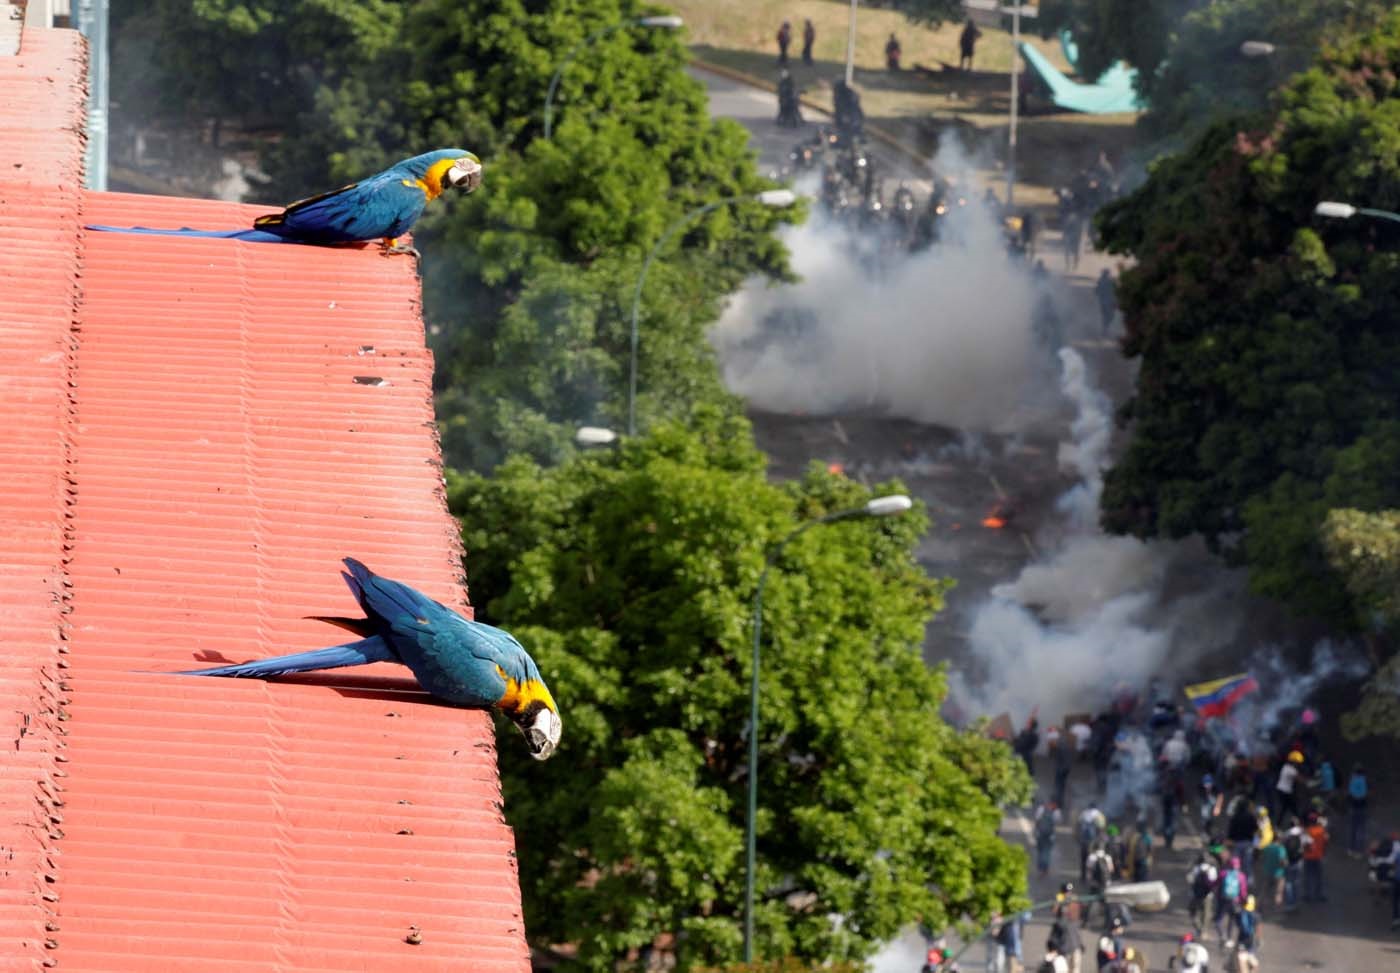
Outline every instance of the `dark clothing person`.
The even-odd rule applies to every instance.
[[[1348,800],[1350,812],[1350,832],[1349,851],[1357,855],[1364,853],[1366,846],[1367,814],[1367,805],[1369,793],[1369,785],[1363,768],[1358,764],[1353,770],[1347,786]]]
[[[788,62],[788,50],[791,42],[792,32],[789,21],[784,21],[778,31],[776,37],[779,50],[778,63],[781,65],[786,66]]]
[[[1095,293],[1100,306],[1103,334],[1108,335],[1111,329],[1117,313],[1116,287],[1112,275],[1106,267],[1101,272],[1095,286]]]
[[[1016,738],[1013,745],[1014,752],[1021,757],[1032,777],[1034,776],[1033,757],[1039,743],[1038,723],[1033,718],[1027,726]]]
[[[892,32],[885,46],[885,52],[888,70],[892,72],[896,72],[900,70],[900,60],[902,51],[897,37]]]
[[[813,60],[812,52],[815,39],[815,27],[810,19],[804,20],[803,37],[802,60],[805,65],[813,65]]]
[[[799,127],[803,121],[800,110],[798,95],[795,85],[789,73],[785,69],[781,75],[778,88],[779,113],[776,121],[779,126],[786,127]]]
[[[980,30],[970,18],[966,23],[959,37],[959,46],[960,50],[959,69],[964,70],[972,70],[976,41],[982,36]]]

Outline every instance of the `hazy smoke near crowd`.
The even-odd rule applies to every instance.
[[[1082,358],[1072,349],[1061,349],[1061,391],[1074,408],[1070,441],[1061,447],[1060,465],[1077,480],[1055,505],[1059,518],[1041,528],[1035,540],[1040,553],[1015,579],[994,588],[991,597],[973,612],[968,635],[971,658],[969,668],[952,672],[952,698],[965,713],[992,715],[1007,712],[1018,725],[1036,710],[1045,724],[1058,724],[1066,713],[1091,711],[1107,704],[1121,687],[1141,692],[1160,677],[1207,678],[1194,668],[1198,660],[1229,644],[1236,636],[1244,616],[1238,605],[1243,593],[1243,575],[1218,567],[1203,568],[1198,549],[1187,543],[1148,542],[1102,534],[1096,525],[1103,470],[1108,464],[1112,426],[1109,400],[1090,383]]]
[[[956,148],[947,148],[932,162],[936,173],[957,175],[968,205],[951,207],[941,235],[947,241],[910,256],[895,248],[875,254],[867,236],[832,223],[818,210],[808,224],[788,230],[784,237],[799,284],[776,286],[752,281],[736,295],[711,333],[728,387],[759,409],[780,412],[872,412],[972,430],[1007,431],[1015,428],[1033,393],[1044,386],[1035,373],[1044,353],[1032,339],[1030,322],[1038,288],[1026,266],[1008,259],[1003,232],[992,213],[980,204],[966,176],[970,166]]]

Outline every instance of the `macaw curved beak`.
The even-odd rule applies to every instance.
[[[447,187],[460,189],[467,194],[481,186],[483,170],[480,162],[473,154],[456,160],[444,175],[443,182]]]
[[[552,756],[559,742],[562,731],[562,721],[556,712],[542,703],[537,701],[520,714],[511,714],[511,718],[517,724],[525,738],[527,747],[534,758],[543,761]]]

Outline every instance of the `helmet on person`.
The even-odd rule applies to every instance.
[[[1300,751],[1294,750],[1289,753],[1287,759],[1288,761],[1296,764],[1302,764],[1305,760],[1304,756]]]
[[[1184,945],[1195,941],[1195,935],[1191,932],[1186,932],[1180,938],[1180,943]]]
[[[1060,886],[1060,893],[1064,895],[1068,895],[1074,892],[1074,883],[1067,881]]]

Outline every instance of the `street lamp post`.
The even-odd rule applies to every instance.
[[[911,508],[912,502],[907,495],[888,495],[872,499],[862,506],[832,513],[820,518],[803,523],[781,540],[768,554],[755,591],[753,613],[753,632],[748,765],[748,793],[746,827],[746,867],[744,933],[744,963],[751,963],[753,959],[756,846],[756,808],[757,804],[760,660],[762,617],[762,597],[770,569],[789,543],[812,527],[858,517],[897,515]]]
[[[571,47],[561,60],[552,77],[548,87],[544,109],[544,139],[549,140],[552,134],[552,103],[563,72],[571,61],[580,50],[606,35],[629,26],[637,26],[667,29],[677,29],[684,25],[681,17],[670,15],[659,15],[631,19],[599,28]]]
[[[858,0],[851,0],[850,5],[846,56],[844,80],[847,86],[851,86],[853,82],[853,76],[854,56],[856,41],[857,16]]]
[[[776,189],[758,193],[726,197],[690,210],[670,224],[646,256],[637,283],[631,308],[629,389],[627,435],[636,435],[635,407],[637,383],[639,338],[638,321],[640,302],[646,277],[650,266],[656,256],[665,245],[680,229],[694,218],[736,201],[755,200],[770,208],[781,208],[792,205],[796,200],[796,194],[786,189]]]
[[[1315,206],[1314,213],[1320,217],[1339,219],[1348,219],[1354,216],[1359,215],[1400,222],[1400,214],[1385,210],[1355,206],[1344,202],[1328,201],[1322,201]]]

